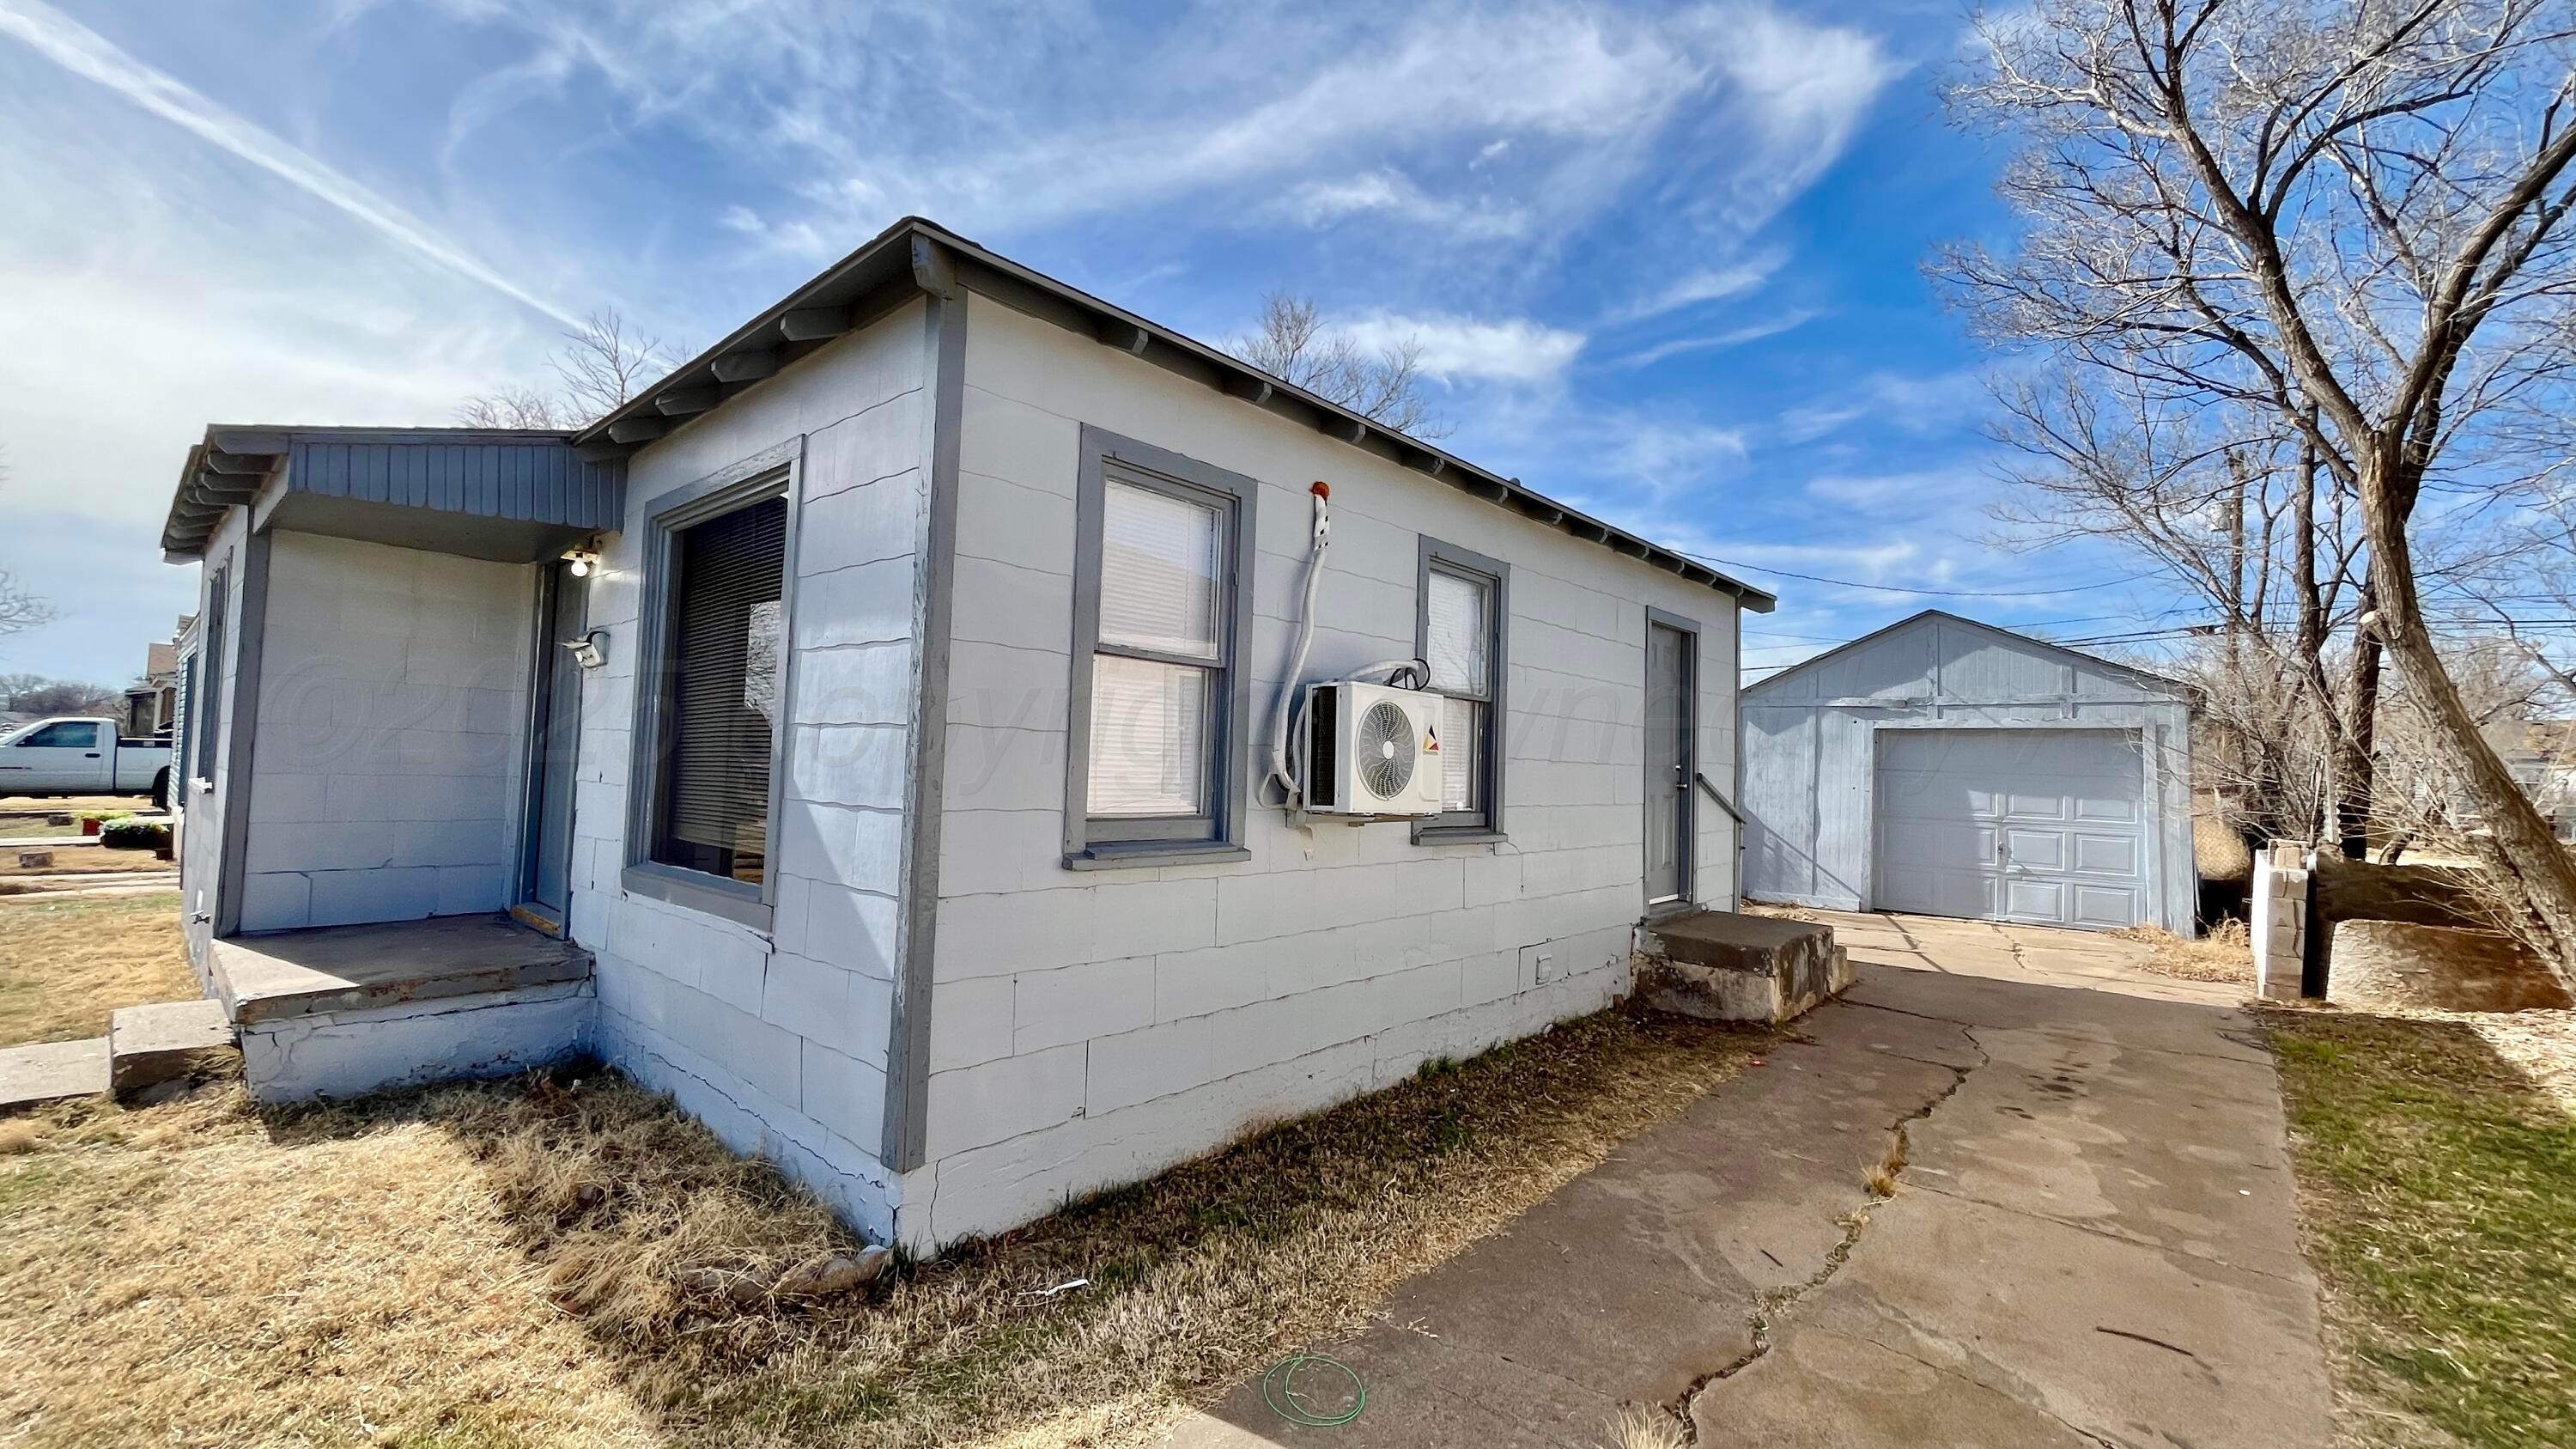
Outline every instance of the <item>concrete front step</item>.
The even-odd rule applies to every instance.
[[[167,1081],[197,1073],[236,1053],[235,1033],[221,1002],[209,999],[160,1003],[118,1009],[112,1014],[108,1043],[110,1088],[121,1098]]]
[[[35,1044],[0,1049],[0,1113],[68,1099],[103,1094],[109,1087],[109,1053],[105,1037],[68,1042]]]
[[[1641,925],[1637,973],[1638,990],[1648,1006],[1705,1019],[1776,1024],[1793,1019],[1848,987],[1855,977],[1847,952],[1835,942],[1831,927],[1816,923],[1714,910],[1701,910],[1650,920]]]

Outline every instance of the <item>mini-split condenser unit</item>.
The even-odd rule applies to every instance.
[[[1433,692],[1346,681],[1309,685],[1306,698],[1305,809],[1310,813],[1354,816],[1409,817],[1435,815],[1441,811],[1444,762],[1439,734],[1444,697]]]

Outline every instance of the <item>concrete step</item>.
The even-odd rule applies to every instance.
[[[0,1048],[0,1113],[62,1100],[105,1093],[109,1085],[108,1043],[104,1037],[75,1041]]]
[[[1834,939],[1831,927],[1816,923],[1714,910],[1700,910],[1648,920],[1640,925],[1636,986],[1650,1007],[1705,1019],[1779,1024],[1795,1018],[1848,987],[1855,978],[1848,954]]]
[[[216,1065],[237,1051],[234,1029],[221,1002],[210,999],[129,1006],[113,1011],[108,1039],[109,1087],[121,1098]]]

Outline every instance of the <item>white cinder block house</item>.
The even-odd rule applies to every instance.
[[[193,955],[239,1024],[255,1087],[276,1098],[481,1071],[587,1050],[675,1097],[739,1149],[767,1154],[869,1233],[925,1246],[1003,1228],[1218,1145],[1250,1123],[1307,1111],[1606,1003],[1628,987],[1632,932],[1648,913],[1734,900],[1738,839],[1715,784],[1734,777],[1738,614],[1771,598],[918,221],[904,221],[580,435],[214,427],[190,456],[163,540],[170,557],[204,564],[203,617],[188,665],[183,875]],[[1436,770],[1439,814],[1362,823],[1320,812],[1293,823],[1270,780],[1281,685],[1310,623],[1300,683],[1367,674],[1440,691],[1401,754],[1373,737],[1305,767]],[[1330,485],[1329,545],[1310,596],[1317,482]]]

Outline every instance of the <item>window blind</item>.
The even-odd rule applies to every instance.
[[[192,726],[195,742],[195,778],[211,780],[215,777],[214,753],[219,733],[225,693],[225,638],[228,609],[229,569],[218,569],[211,582],[200,655],[206,662],[206,687],[203,702],[203,728]]]
[[[765,859],[781,640],[786,499],[773,497],[680,530],[673,539],[676,578],[670,601],[670,703],[657,859],[746,881],[762,880]]]
[[[1219,511],[1189,499],[1111,479],[1104,488],[1101,544],[1099,654],[1095,655],[1087,792],[1089,813],[1102,817],[1185,817],[1211,814],[1209,699],[1222,654],[1217,586],[1223,572]],[[1129,650],[1207,662],[1207,667],[1108,651]]]

